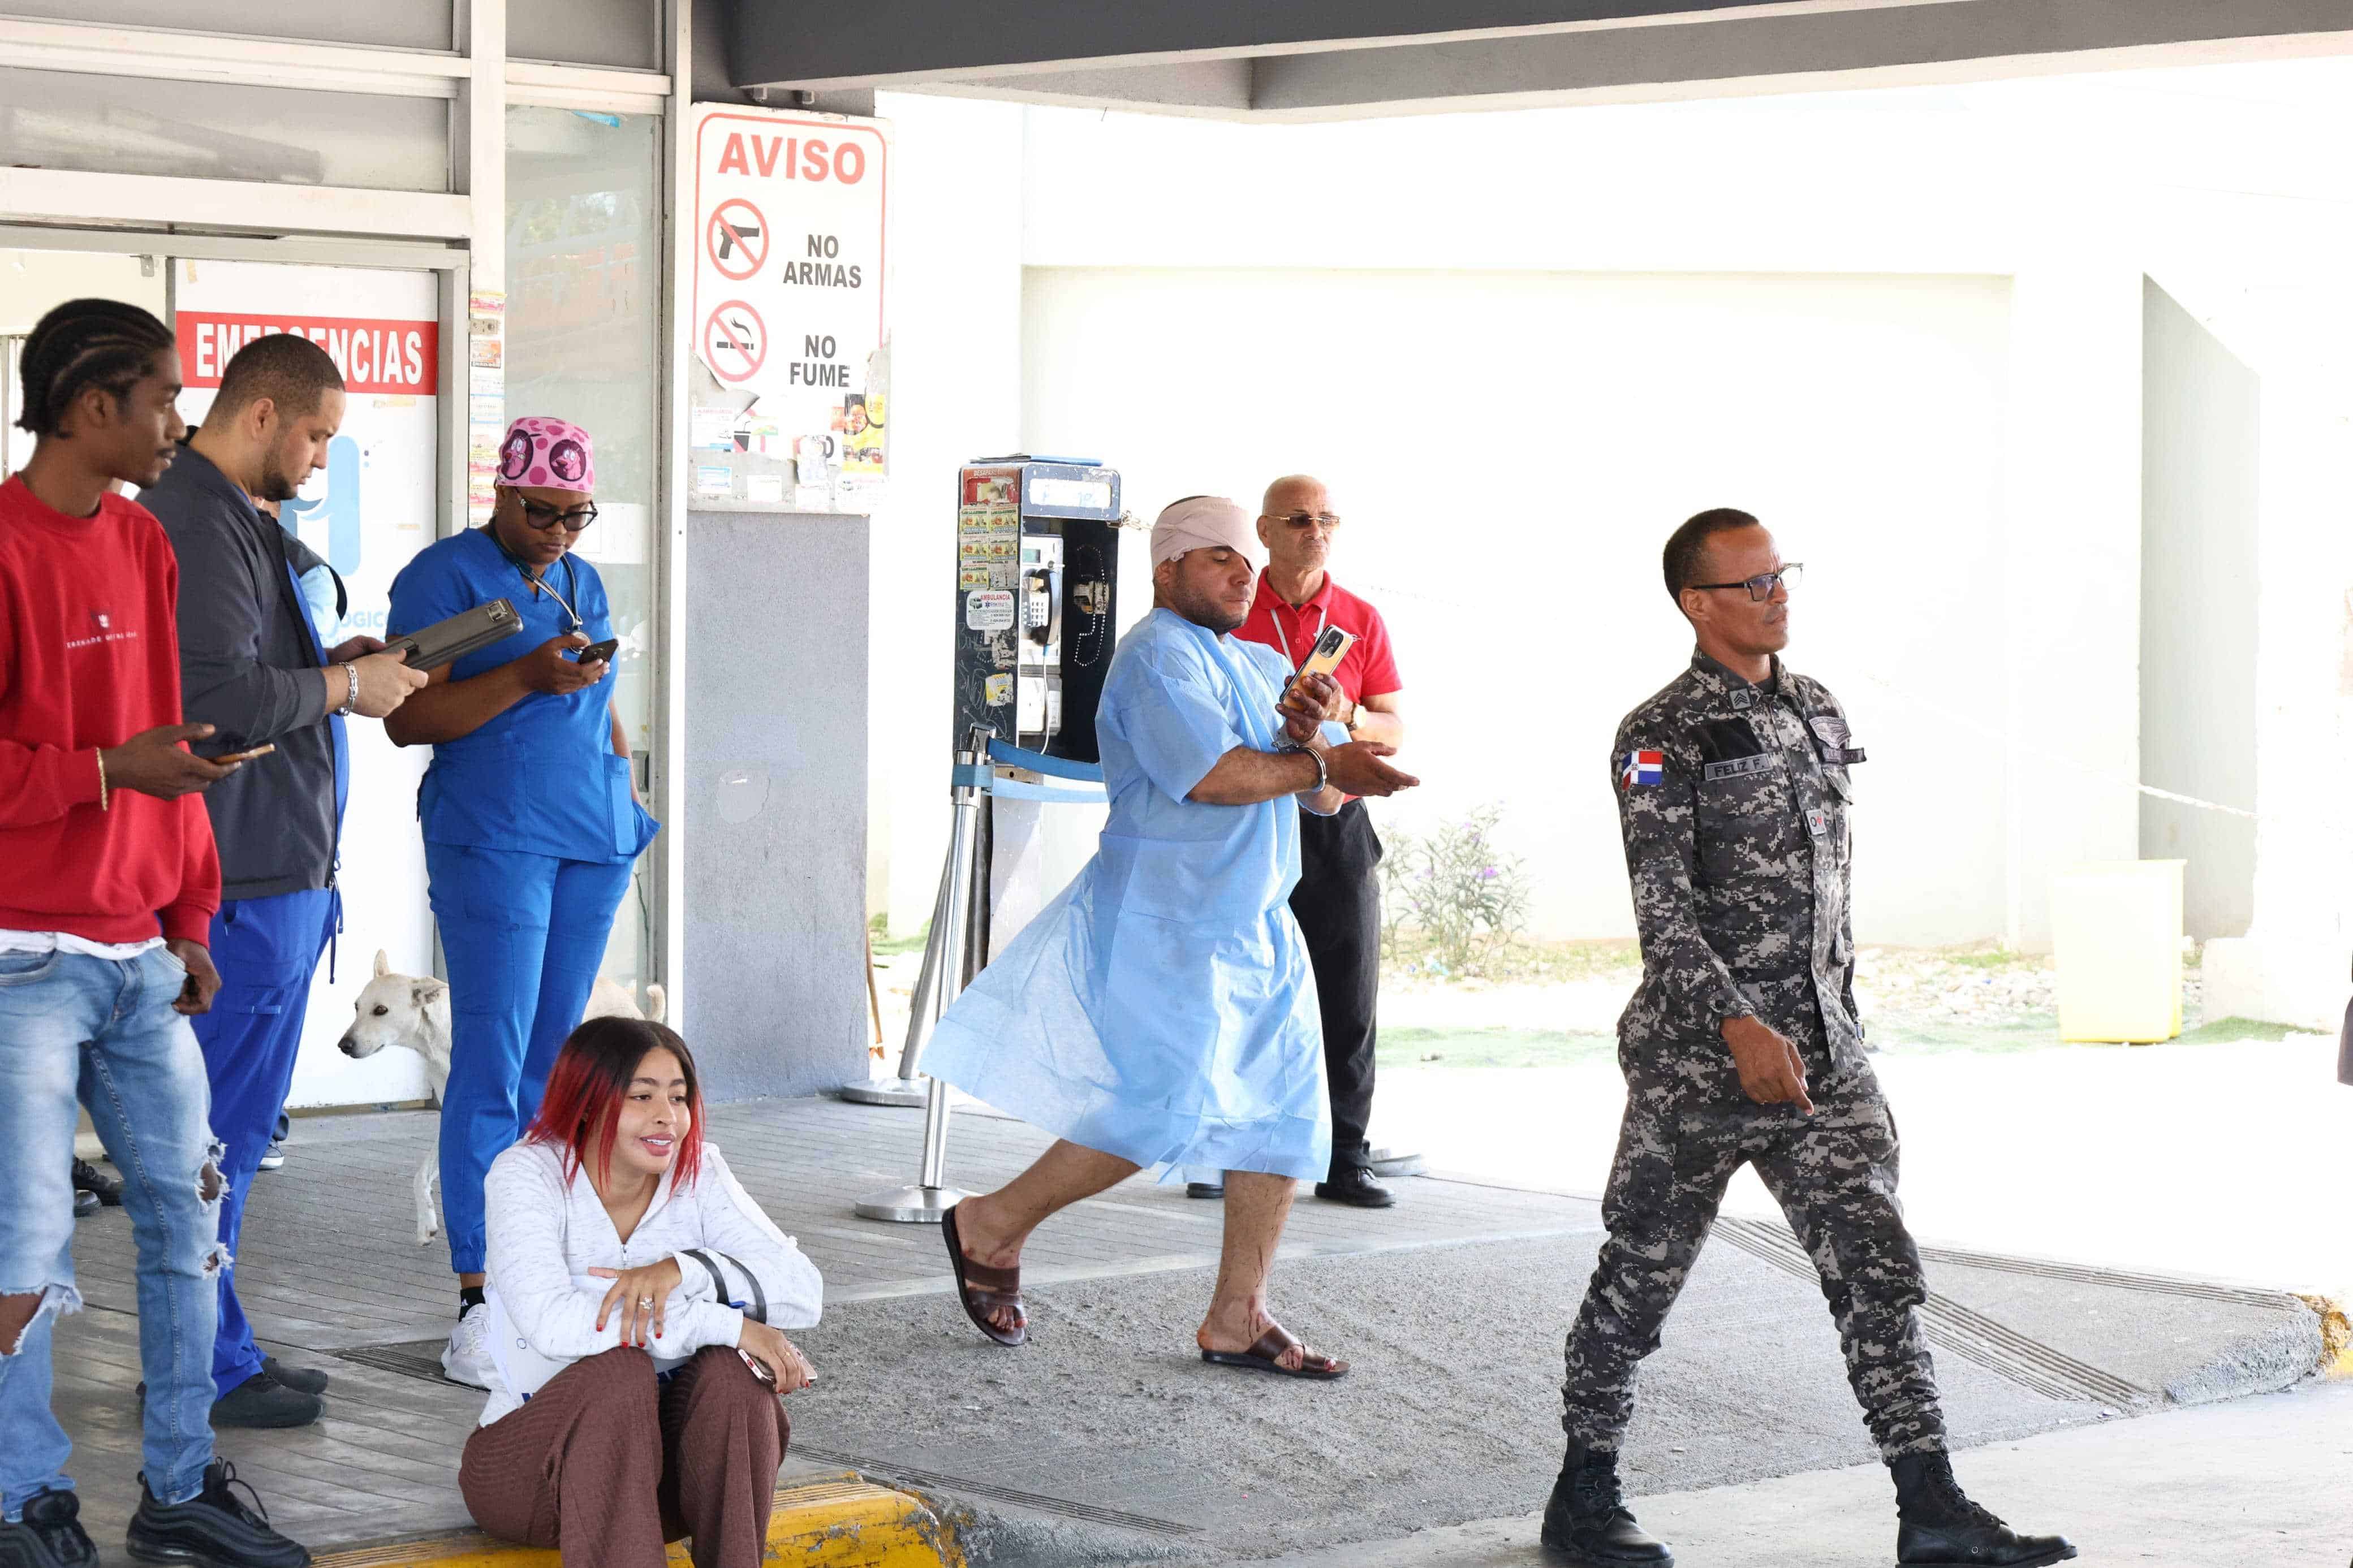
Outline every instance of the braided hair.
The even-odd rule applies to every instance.
[[[61,304],[45,314],[22,343],[19,373],[22,404],[16,425],[38,437],[57,435],[67,411],[84,390],[94,385],[120,399],[145,374],[157,353],[176,347],[174,332],[152,313],[135,305],[113,300],[87,298]]]

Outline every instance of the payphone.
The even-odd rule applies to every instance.
[[[1077,762],[1099,762],[1093,720],[1116,637],[1120,475],[1091,460],[1017,456],[976,460],[960,469],[956,563],[955,689],[952,745],[978,725],[1012,747]]]

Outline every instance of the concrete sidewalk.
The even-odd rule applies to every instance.
[[[2341,1568],[2353,1552],[2353,1384],[2339,1381],[2282,1394],[1980,1447],[1957,1455],[1955,1468],[1972,1496],[2022,1529],[2067,1534],[2086,1563],[2145,1563],[2168,1568]],[[1642,1525],[1671,1544],[1680,1568],[1877,1568],[1894,1560],[1894,1494],[1883,1467],[1872,1464],[1726,1487],[1661,1493],[1633,1500]],[[1535,1512],[1271,1559],[1262,1568],[1532,1568],[1547,1561],[1537,1547],[1539,1516]]]
[[[792,1398],[795,1473],[856,1471],[923,1492],[963,1519],[977,1556],[1009,1563],[1247,1560],[1510,1514],[1539,1503],[1556,1463],[1560,1345],[1602,1233],[1590,1198],[1449,1179],[1406,1180],[1398,1209],[1370,1213],[1303,1198],[1286,1237],[1273,1301],[1289,1327],[1356,1363],[1338,1384],[1303,1384],[1203,1365],[1191,1342],[1216,1266],[1221,1212],[1171,1187],[1130,1183],[1056,1218],[1028,1258],[1033,1342],[1009,1352],[983,1341],[957,1309],[937,1228],[876,1225],[851,1216],[856,1198],[913,1174],[922,1113],[798,1100],[715,1108],[710,1131],[748,1188],[826,1271],[826,1321],[798,1336],[824,1379]],[[326,1421],[308,1430],[224,1433],[220,1445],[295,1537],[322,1551],[463,1528],[454,1466],[482,1396],[440,1381],[434,1359],[456,1306],[445,1248],[413,1245],[408,1177],[438,1131],[430,1113],[307,1119],[282,1170],[257,1184],[237,1266],[240,1291],[270,1352],[333,1373]],[[2122,1429],[2145,1412],[2293,1383],[2318,1358],[2318,1320],[2282,1292],[1932,1247],[1927,1324],[1957,1442],[1995,1444],[2071,1427]],[[1849,1466],[1870,1457],[1817,1281],[1783,1226],[1741,1218],[1720,1226],[1646,1374],[1627,1460],[1638,1490],[1673,1491]],[[58,1388],[90,1528],[111,1552],[137,1495],[136,1331],[127,1220],[112,1210],[77,1227],[77,1264],[91,1310],[59,1325]],[[1035,1130],[993,1116],[959,1114],[951,1145],[951,1176],[975,1189],[1000,1184],[1046,1146]]]

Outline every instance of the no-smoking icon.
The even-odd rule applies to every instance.
[[[715,375],[729,383],[742,383],[758,373],[767,351],[767,333],[758,312],[745,301],[729,300],[717,307],[707,320],[702,334],[703,356]]]
[[[754,205],[740,198],[732,198],[720,204],[712,212],[706,228],[706,243],[712,264],[723,276],[734,280],[744,280],[754,275],[764,264],[773,240],[763,216]]]

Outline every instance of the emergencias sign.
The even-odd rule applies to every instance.
[[[720,386],[742,396],[733,440],[744,449],[793,454],[802,489],[880,477],[884,468],[888,394],[878,382],[878,356],[887,342],[884,300],[889,142],[885,126],[875,121],[707,106],[695,111],[694,353]]]
[[[438,321],[218,312],[184,307],[174,313],[185,384],[190,389],[216,388],[229,360],[248,342],[271,332],[305,336],[327,351],[344,380],[347,393],[436,396],[438,391]]]

